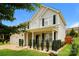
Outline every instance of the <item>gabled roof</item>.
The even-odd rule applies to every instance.
[[[58,14],[59,14],[60,17],[64,25],[66,25],[66,21],[65,21],[63,16],[59,10],[47,7],[48,6],[42,6],[39,8],[44,7],[47,9],[49,9]],[[40,9],[36,12],[37,13],[33,15],[32,19],[27,22],[31,22],[34,17],[38,14]]]

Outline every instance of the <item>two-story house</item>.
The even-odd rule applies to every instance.
[[[66,32],[65,34],[66,26],[66,24],[64,19],[60,11],[59,10],[48,8],[50,7],[41,6],[38,11],[32,18],[29,22],[28,20],[28,26],[26,28],[26,32],[23,34],[21,34],[25,36],[23,38],[26,45],[27,47],[29,43],[28,42],[31,38],[32,42],[31,41],[32,45],[33,48],[33,44],[34,40],[39,41],[39,46],[44,39],[44,42],[47,40],[51,41],[49,42],[52,43],[52,40],[61,40],[63,42],[65,39]],[[15,41],[19,42],[19,39],[11,39],[10,38],[11,42],[17,42]],[[18,37],[20,36],[15,36]],[[12,36],[11,38],[13,38]]]

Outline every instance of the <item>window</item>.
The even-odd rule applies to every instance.
[[[48,26],[48,19],[45,19],[44,22],[44,26]]]
[[[53,24],[56,24],[56,15],[53,15]]]
[[[44,26],[44,17],[42,20],[42,26]]]

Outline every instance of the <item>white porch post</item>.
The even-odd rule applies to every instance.
[[[34,32],[32,32],[32,49],[33,47],[33,42],[34,36]]]
[[[4,34],[2,35],[3,37],[4,40]]]
[[[54,40],[54,31],[52,31],[52,40]]]
[[[27,32],[26,39],[26,46],[28,46],[28,34]]]

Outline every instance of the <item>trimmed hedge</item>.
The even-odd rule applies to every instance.
[[[49,40],[47,38],[46,43],[46,51],[49,51]]]
[[[31,49],[32,44],[32,40],[30,38],[28,41],[28,45],[30,46]]]
[[[35,48],[36,44],[36,40],[34,38],[33,43],[33,48]]]
[[[36,48],[39,49],[39,40],[37,40],[36,43]]]
[[[41,45],[41,50],[45,49],[44,48],[44,40],[42,40]]]
[[[52,50],[53,50],[57,51],[61,46],[61,40],[53,40],[52,45]]]
[[[76,44],[72,44],[72,48],[71,51],[70,56],[76,56],[78,52],[78,50]]]

